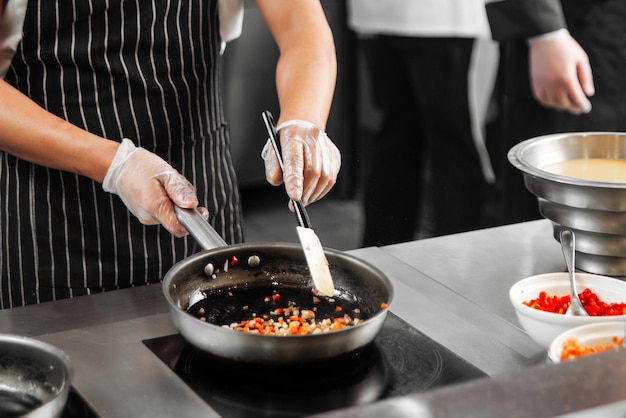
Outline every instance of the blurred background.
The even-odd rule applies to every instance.
[[[242,36],[227,45],[224,55],[224,76],[226,115],[230,124],[233,155],[242,193],[246,241],[297,241],[295,216],[287,209],[287,199],[284,189],[272,187],[266,183],[260,152],[266,140],[266,133],[260,114],[266,109],[278,116],[279,112],[275,88],[274,74],[278,50],[252,0],[245,0],[244,26]],[[341,250],[360,248],[363,216],[360,200],[365,165],[363,150],[378,126],[377,114],[371,103],[368,88],[366,66],[360,64],[360,56],[354,33],[348,28],[346,1],[321,0],[334,35],[337,53],[338,71],[335,95],[326,132],[342,152],[342,167],[336,186],[328,196],[308,207],[312,223],[324,246]],[[495,47],[488,50],[485,64],[491,68],[498,56],[491,56]],[[485,88],[478,89],[479,94],[490,95],[491,89],[487,78]],[[476,74],[491,74],[479,70]]]

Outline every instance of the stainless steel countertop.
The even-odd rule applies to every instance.
[[[578,410],[587,411],[594,407],[613,408],[612,403],[626,400],[626,354],[621,351],[603,354],[567,364],[548,364],[545,352],[522,331],[508,300],[508,289],[516,281],[529,275],[564,270],[565,266],[559,245],[553,238],[549,221],[542,220],[376,248],[366,248],[348,252],[379,267],[388,275],[394,286],[395,298],[390,308],[392,312],[486,373],[490,377],[406,397],[393,399],[367,406],[338,411],[324,415],[329,417],[510,416],[512,411],[537,416],[552,416]],[[219,416],[145,346],[143,340],[176,333],[160,286],[154,285],[0,311],[0,332],[35,337],[59,347],[70,355],[76,367],[74,387],[99,415],[106,417],[215,417]],[[595,382],[595,389],[583,396],[577,392],[585,384],[579,384],[578,379]],[[602,376],[609,377],[619,390],[600,390]]]
[[[419,271],[420,275],[412,275],[408,272],[394,275],[394,287],[406,286],[407,292],[399,291],[401,299],[394,306],[395,313],[440,343],[446,346],[477,367],[492,376],[516,371],[545,360],[545,350],[532,341],[521,328],[508,297],[509,288],[518,280],[536,274],[566,270],[559,242],[552,237],[552,227],[548,221],[538,221],[405,243],[381,248],[385,253],[406,263],[408,267]]]

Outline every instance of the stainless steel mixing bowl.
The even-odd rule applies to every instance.
[[[565,227],[574,231],[576,235],[576,267],[581,270],[593,273],[615,276],[626,276],[626,183],[620,183],[584,180],[551,173],[543,169],[549,165],[571,160],[596,158],[611,159],[626,159],[626,133],[610,132],[583,132],[546,135],[530,139],[520,143],[510,149],[508,156],[509,162],[523,173],[526,188],[538,198],[539,209],[542,215],[553,222],[553,236],[558,240],[560,230]]]
[[[74,366],[68,355],[59,349],[42,341],[22,336],[7,334],[0,334],[0,417],[43,418],[54,418],[61,417],[64,412],[74,374]]]

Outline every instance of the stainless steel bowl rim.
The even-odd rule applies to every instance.
[[[551,134],[534,137],[521,142],[512,147],[509,151],[507,155],[508,160],[514,167],[527,174],[542,179],[560,183],[586,187],[603,188],[626,189],[626,183],[606,182],[581,179],[560,175],[543,170],[528,163],[524,157],[524,153],[528,151],[531,147],[543,142],[552,141],[574,136],[596,136],[600,135],[605,136],[618,136],[623,137],[626,141],[626,133],[597,131],[598,132],[576,132]]]
[[[57,358],[63,363],[66,369],[66,378],[63,383],[63,386],[58,388],[59,391],[69,388],[73,379],[75,371],[72,360],[67,353],[55,346],[34,338],[12,334],[4,334],[0,333],[0,344],[5,342],[25,346],[31,347],[40,351],[48,353]]]

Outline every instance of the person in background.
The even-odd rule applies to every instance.
[[[38,0],[4,0],[0,8],[0,102],[0,300],[0,309],[158,282],[172,265],[195,251],[195,242],[184,238],[187,232],[178,222],[172,205],[188,208],[206,205],[202,212],[228,243],[243,241],[239,193],[230,155],[228,126],[223,116],[220,81],[221,55],[225,42],[239,35],[244,7],[240,0],[192,0],[185,2],[139,2],[115,0],[97,2]],[[292,0],[257,0],[257,5],[280,49],[276,78],[280,105],[279,134],[285,163],[284,184],[291,199],[300,199],[306,204],[320,199],[334,185],[340,165],[340,152],[323,132],[333,98],[336,74],[334,40],[319,0],[300,0],[298,7],[292,7]],[[274,185],[284,181],[273,155],[268,155],[266,177]]]
[[[506,224],[540,218],[536,199],[524,186],[522,174],[507,161],[507,151],[519,142],[540,135],[565,132],[598,131],[626,131],[626,39],[624,33],[626,18],[626,2],[619,0],[502,0],[488,3],[486,7],[494,39],[500,42],[501,47],[499,72],[496,92],[498,115],[490,126],[488,142],[498,179],[497,223]]]
[[[363,246],[383,245],[412,240],[417,235],[442,235],[475,229],[482,226],[483,202],[493,175],[482,139],[482,117],[476,117],[476,107],[472,107],[470,67],[473,63],[477,38],[490,38],[483,0],[352,0],[347,3],[349,25],[357,34],[367,67],[374,105],[380,117],[379,129],[371,144],[365,144],[366,161],[370,163],[364,183],[364,210],[365,218]],[[426,223],[426,228],[419,230]]]

